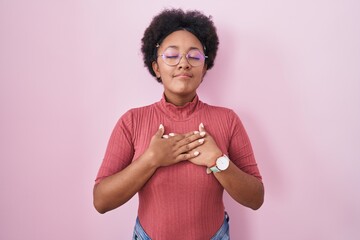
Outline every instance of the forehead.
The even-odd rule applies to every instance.
[[[185,49],[187,50],[192,48],[196,48],[201,49],[202,45],[200,41],[196,36],[189,32],[185,30],[179,30],[170,34],[165,38],[161,44],[161,48],[165,49],[170,46],[175,47],[181,49]]]

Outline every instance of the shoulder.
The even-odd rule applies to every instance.
[[[204,110],[207,111],[212,114],[220,114],[224,116],[232,117],[237,116],[237,115],[233,109],[227,107],[212,105],[205,103],[204,104]]]
[[[156,112],[155,109],[155,104],[151,104],[149,105],[132,108],[128,110],[119,117],[117,125],[118,124],[123,124],[127,126],[132,128],[132,126],[136,125],[152,117],[153,113]]]
[[[130,109],[124,113],[122,117],[132,117],[141,115],[146,114],[147,114],[153,110],[154,110],[155,106],[155,103],[148,105],[139,107],[135,107]]]
[[[216,122],[224,126],[226,126],[230,129],[233,129],[237,127],[242,127],[242,123],[240,118],[236,112],[232,109],[227,107],[222,106],[218,106],[206,104],[204,104],[204,110],[206,115],[211,116],[211,122],[216,123]]]
[[[149,117],[150,113],[154,107],[154,104],[153,104],[145,106],[132,108],[123,113],[118,119],[116,124],[115,126],[115,130],[119,130],[131,132],[133,131],[134,127]]]

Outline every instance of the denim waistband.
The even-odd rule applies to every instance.
[[[230,239],[229,230],[229,216],[226,211],[225,214],[224,221],[222,225],[215,235],[210,239],[212,240],[228,240]]]
[[[228,240],[230,239],[229,230],[229,215],[225,212],[224,222],[223,223],[219,230],[216,233],[210,240]],[[133,240],[151,240],[151,238],[147,235],[145,231],[142,227],[140,223],[138,217],[136,220],[135,228],[134,226]]]
[[[139,221],[138,216],[136,219],[136,223],[134,228],[133,239],[134,240],[151,240],[151,238],[147,235],[145,231],[142,227]]]

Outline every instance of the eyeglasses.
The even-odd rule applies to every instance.
[[[205,56],[201,51],[197,49],[193,49],[189,50],[187,54],[181,54],[180,53],[178,49],[173,47],[169,47],[162,54],[157,57],[161,56],[165,64],[169,65],[170,66],[175,66],[179,64],[183,56],[185,55],[186,58],[189,64],[193,67],[195,67],[200,66],[204,64],[205,60],[209,56]]]

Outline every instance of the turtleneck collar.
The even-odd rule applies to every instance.
[[[162,98],[158,104],[161,109],[166,115],[175,120],[185,120],[192,116],[194,113],[202,107],[203,104],[199,99],[197,94],[192,101],[185,104],[185,105],[181,106],[177,106],[173,104],[166,101],[166,98],[164,94]]]

